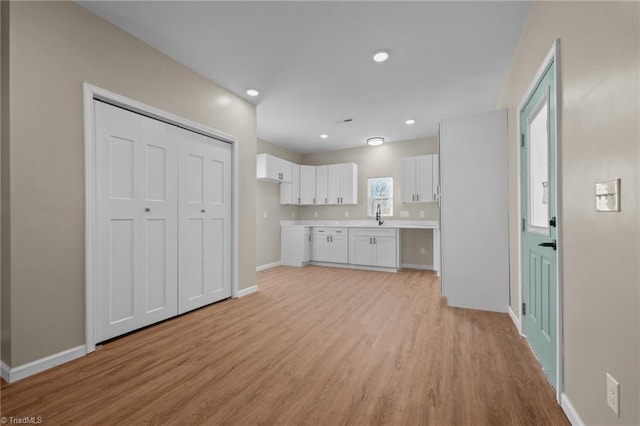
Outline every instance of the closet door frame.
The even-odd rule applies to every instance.
[[[85,259],[85,337],[86,353],[95,351],[95,331],[93,299],[96,280],[96,270],[95,266],[96,258],[97,232],[96,213],[96,159],[95,116],[94,101],[99,100],[163,122],[175,125],[190,131],[210,137],[222,142],[229,143],[232,147],[231,204],[231,258],[231,298],[238,298],[238,198],[237,194],[238,172],[238,141],[236,137],[191,121],[175,115],[84,82],[83,87],[84,154],[84,173]]]

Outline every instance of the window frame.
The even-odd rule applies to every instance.
[[[383,212],[382,217],[393,217],[394,203],[394,175],[386,175],[388,176],[383,176],[367,177],[367,218],[375,218],[376,214],[375,209],[371,212],[372,204],[371,200],[385,200],[388,198],[372,197],[371,187],[372,181],[376,180],[385,179],[390,179],[390,197],[387,199],[390,200],[390,211],[388,215]]]

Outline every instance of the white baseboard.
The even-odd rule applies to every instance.
[[[243,289],[239,290],[237,296],[239,298],[253,293],[258,291],[258,289],[257,285],[256,285]]]
[[[9,382],[10,371],[10,367],[3,361],[0,361],[0,377],[6,381]]]
[[[508,312],[516,328],[521,335],[522,335],[522,331],[520,322],[519,318],[512,309],[509,305]]]
[[[281,265],[281,261],[277,261],[279,262],[274,262],[269,264],[261,265],[256,267],[256,272],[262,271],[265,270],[276,267]]]
[[[385,272],[393,273],[397,273],[399,269],[395,268],[382,267],[374,266],[358,265],[337,263],[325,262],[319,262],[313,261],[308,264],[316,266],[323,266],[337,268],[352,269],[365,270]]]
[[[424,265],[414,264],[402,263],[402,268],[406,268],[424,270],[429,270],[433,271],[434,269],[433,265]]]
[[[1,368],[2,376],[8,383],[12,383],[70,361],[83,356],[87,354],[86,346],[82,345],[40,359],[14,368],[10,368],[2,361]]]
[[[565,393],[561,393],[561,406],[567,417],[572,425],[573,426],[585,426],[585,424],[581,418],[577,411]]]

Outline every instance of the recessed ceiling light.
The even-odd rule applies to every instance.
[[[322,134],[321,133],[320,138],[324,139],[328,138],[328,134]]]
[[[367,144],[371,146],[378,146],[384,143],[384,138],[382,137],[371,137],[366,140]]]
[[[411,125],[415,123],[416,122],[415,119],[409,119],[404,122],[408,125]]]
[[[376,51],[373,56],[373,60],[376,62],[381,63],[386,61],[389,57],[389,52],[384,50],[379,50],[381,51]]]
[[[245,92],[250,96],[255,97],[259,95],[259,91],[255,89],[249,89]]]

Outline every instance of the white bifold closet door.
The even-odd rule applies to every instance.
[[[179,314],[231,296],[231,157],[231,145],[224,143],[210,143],[210,138],[193,133],[186,134],[182,129],[175,128],[174,134],[180,145],[179,210],[179,307]]]
[[[231,145],[127,110],[95,101],[96,179],[96,241],[94,303],[95,342],[100,342],[231,296],[230,256],[231,178]]]

